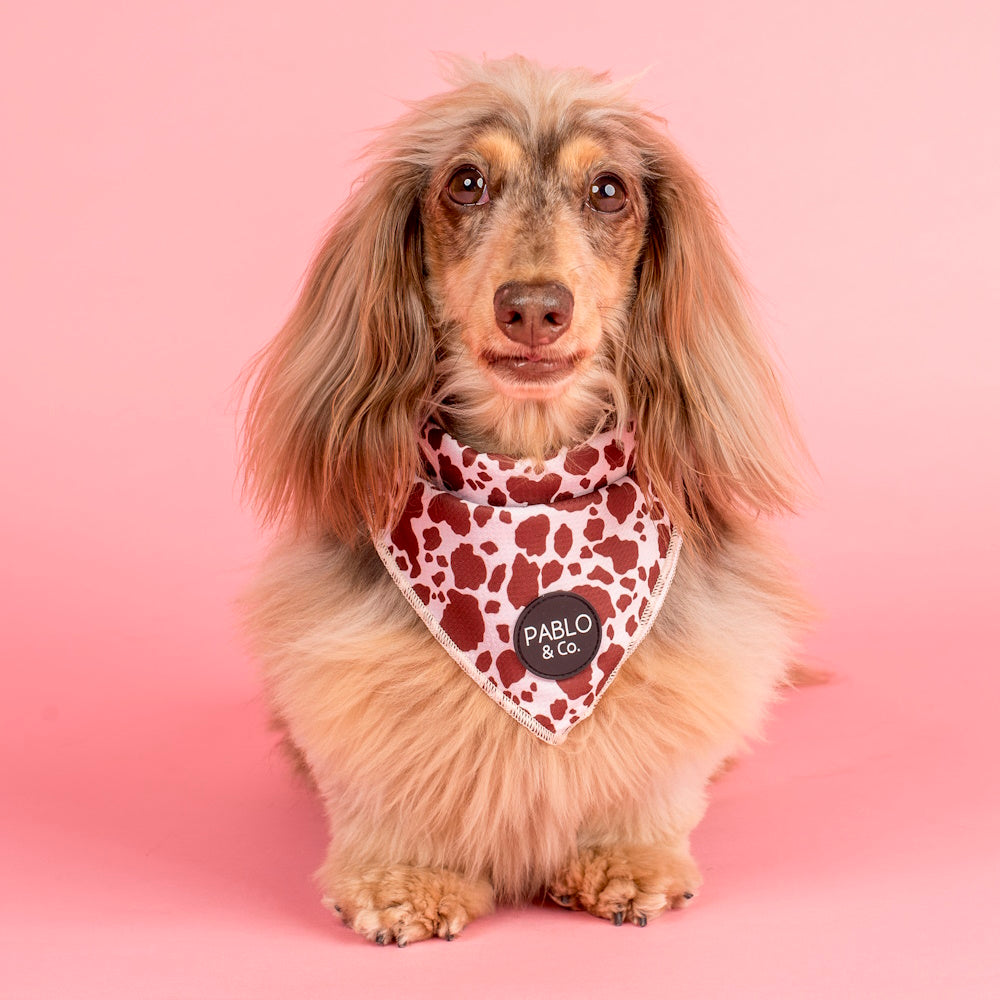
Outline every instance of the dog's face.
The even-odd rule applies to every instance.
[[[665,134],[662,122],[629,96],[628,89],[581,70],[553,71],[514,56],[494,63],[455,65],[456,89],[416,103],[372,145],[372,169],[348,198],[307,276],[301,297],[282,332],[259,359],[245,430],[247,482],[264,514],[353,540],[396,523],[419,469],[418,429],[432,415],[473,448],[538,459],[610,426],[636,425],[636,476],[662,501],[692,547],[751,513],[789,508],[797,482],[792,454],[797,440],[767,358],[755,334],[744,285],[720,228],[718,213],[701,179]]]
[[[633,296],[636,265],[642,252],[648,212],[642,169],[635,150],[609,132],[564,121],[487,124],[469,129],[442,158],[421,199],[427,287],[444,353],[451,359],[455,396],[483,411],[484,426],[495,426],[501,412],[522,401],[542,402],[555,420],[570,401],[599,395],[608,367],[607,330],[618,331]]]

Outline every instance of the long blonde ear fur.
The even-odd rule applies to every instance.
[[[415,431],[425,416],[433,380],[434,348],[423,294],[421,233],[418,202],[425,176],[420,167],[386,151],[348,202],[312,263],[297,303],[279,335],[252,362],[245,376],[252,387],[243,428],[244,486],[263,521],[287,524],[300,531],[319,525],[349,542],[358,539],[365,523],[377,530],[393,522],[404,504],[418,461]]]
[[[792,510],[803,489],[798,470],[806,455],[772,366],[757,332],[747,290],[723,233],[720,215],[703,181],[660,130],[649,123],[638,132],[647,149],[649,216],[647,244],[640,268],[628,342],[619,359],[619,373],[626,387],[637,423],[639,473],[662,501],[687,540],[697,547],[721,536],[736,518]]]

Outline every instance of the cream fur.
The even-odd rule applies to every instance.
[[[332,845],[319,879],[333,900],[344,874],[403,867],[446,869],[489,884],[500,901],[526,900],[558,881],[581,847],[663,845],[685,860],[689,834],[704,812],[708,779],[757,730],[792,653],[791,633],[802,618],[802,607],[769,546],[745,537],[722,548],[710,562],[682,557],[669,598],[650,635],[628,661],[593,716],[574,729],[561,747],[545,745],[495,707],[456,667],[405,603],[370,547],[356,553],[339,543],[295,543],[272,552],[249,600],[252,633],[273,705],[308,764],[330,818]]]

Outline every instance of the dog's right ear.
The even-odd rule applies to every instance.
[[[418,464],[417,430],[425,417],[433,383],[434,349],[422,283],[422,237],[418,203],[425,176],[419,165],[385,156],[351,196],[308,271],[299,300],[279,335],[252,361],[245,375],[251,393],[242,432],[244,490],[265,523],[284,523],[298,531],[319,528],[354,543],[366,523],[377,532],[394,523],[406,500]]]
[[[716,540],[742,519],[793,510],[805,491],[799,469],[810,464],[756,323],[748,290],[724,234],[720,214],[704,182],[650,114],[634,131],[647,160],[649,215],[646,249],[639,269],[628,347],[621,363],[621,376],[630,394],[630,408],[636,419],[639,475],[665,504],[686,543],[698,548]]]

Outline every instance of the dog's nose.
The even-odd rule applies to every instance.
[[[499,286],[494,297],[494,309],[497,326],[509,339],[532,348],[553,343],[567,330],[572,319],[574,304],[573,295],[567,287],[557,282],[531,283],[512,281]]]

